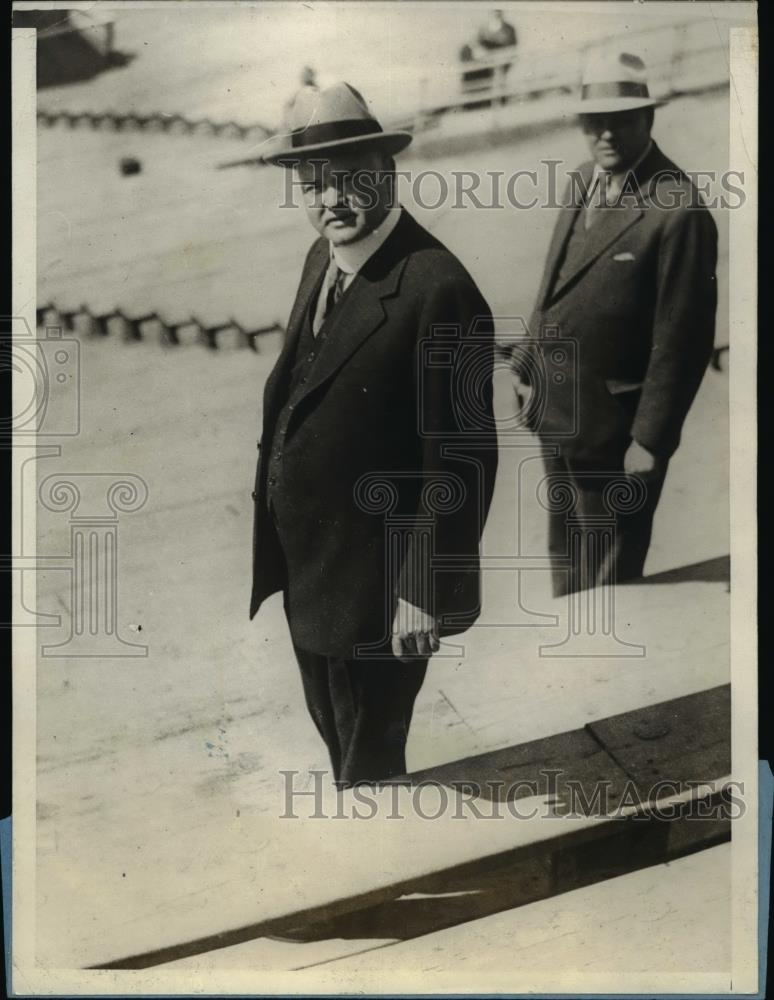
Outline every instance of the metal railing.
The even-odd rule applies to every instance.
[[[284,334],[284,327],[278,320],[262,324],[248,326],[231,317],[216,323],[207,322],[196,315],[182,313],[173,319],[164,311],[155,310],[132,314],[116,307],[105,312],[93,311],[86,303],[74,309],[59,306],[53,299],[36,308],[36,323],[38,328],[60,324],[65,330],[96,337],[113,335],[117,339],[129,341],[152,341],[169,346],[176,346],[197,344],[214,350],[221,349],[247,348],[255,352],[261,352],[260,343],[270,334]]]
[[[621,45],[624,38],[627,50],[634,52],[654,50],[659,55],[646,58],[649,85],[653,96],[660,98],[720,85],[728,81],[727,41],[713,20],[702,19],[643,29],[633,32],[609,34],[571,50],[524,52],[520,48],[504,49],[494,55],[458,63],[451,69],[417,78],[413,111],[400,120],[404,126],[419,129],[446,113],[481,107],[531,101],[553,95],[568,95],[578,91],[584,65],[591,54]],[[467,82],[464,76],[481,71],[481,78]]]
[[[37,112],[38,123],[48,127],[63,125],[70,128],[86,127],[98,130],[105,129],[116,131],[129,130],[175,134],[198,134],[226,138],[261,140],[272,134],[268,128],[258,123],[245,126],[232,121],[216,122],[209,118],[192,119],[180,114],[168,114],[160,112],[145,114],[130,112],[125,113],[110,111],[97,112],[89,111],[48,111],[42,109]]]

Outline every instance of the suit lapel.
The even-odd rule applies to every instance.
[[[370,336],[381,326],[387,315],[383,301],[396,293],[409,251],[409,240],[412,221],[404,210],[400,221],[385,242],[356,276],[339,303],[325,330],[325,337],[308,381],[296,392],[296,400],[302,399],[330,378],[360,346]]]
[[[276,411],[277,391],[289,374],[306,312],[309,307],[311,298],[321,281],[329,260],[328,242],[321,239],[314,245],[304,268],[295,301],[290,316],[282,349],[275,365],[265,385],[264,394],[264,415],[270,415]]]
[[[567,285],[588,268],[604,253],[607,248],[617,240],[643,216],[643,209],[638,205],[606,209],[600,212],[600,216],[587,234],[583,253],[573,269],[565,274],[561,281],[557,281],[551,292],[551,298],[558,296]],[[583,225],[584,220],[578,211],[576,217],[576,225]]]
[[[557,222],[549,250],[544,275],[543,283],[538,295],[538,306],[544,307],[554,287],[560,262],[574,222],[580,211],[580,206],[571,204],[563,207]]]
[[[577,183],[577,176],[573,175],[567,193],[554,229],[553,235],[550,243],[543,275],[543,280],[538,293],[537,300],[538,307],[543,308],[551,296],[557,276],[560,264],[575,221],[583,205],[583,197],[588,188],[593,172],[593,162],[581,166],[577,172],[580,176],[580,183]]]
[[[651,180],[660,172],[667,171],[679,173],[678,168],[664,156],[654,141],[651,150],[625,182],[625,193],[622,207],[604,209],[588,233],[584,252],[572,272],[568,272],[560,283],[552,284],[557,278],[558,263],[567,241],[572,223],[576,219],[579,226],[584,220],[578,216],[579,208],[576,204],[576,212],[566,211],[569,220],[565,218],[561,241],[555,249],[554,269],[546,285],[543,305],[560,295],[569,284],[592,265],[600,256],[632,226],[640,220],[644,213],[643,202],[648,193]],[[580,170],[587,191],[593,172],[593,163],[587,163]]]

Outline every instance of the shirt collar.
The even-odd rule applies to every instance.
[[[330,243],[330,253],[340,270],[347,274],[356,274],[383,244],[395,228],[401,216],[401,206],[394,205],[388,212],[380,226],[355,243],[334,246]]]
[[[630,174],[635,173],[637,169],[651,151],[653,147],[653,139],[651,138],[643,151],[636,160],[622,171],[616,173],[609,171],[603,171],[596,162],[592,178],[592,190],[594,190],[602,174],[608,174],[607,188],[608,192],[618,191],[622,188],[625,178]]]

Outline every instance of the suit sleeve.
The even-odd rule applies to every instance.
[[[632,430],[633,438],[654,454],[667,458],[677,449],[683,424],[701,382],[713,350],[717,297],[716,278],[717,248],[717,230],[711,215],[705,207],[671,213],[666,221],[659,250],[652,346],[646,375]]]
[[[398,591],[400,597],[436,616],[448,613],[476,620],[479,601],[479,541],[491,501],[497,464],[497,440],[494,420],[492,379],[494,334],[491,312],[471,280],[456,279],[436,284],[422,305],[415,356],[415,390],[421,487],[414,528],[410,534],[399,576]],[[456,567],[439,573],[439,559],[453,557]]]

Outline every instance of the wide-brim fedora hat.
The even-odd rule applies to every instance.
[[[647,83],[645,62],[639,56],[626,52],[594,53],[587,61],[583,69],[580,94],[572,109],[576,114],[595,114],[612,113],[649,107],[661,106],[666,102],[652,97]]]
[[[262,159],[267,163],[290,166],[328,152],[340,152],[349,148],[379,148],[391,155],[403,149],[412,141],[413,135],[406,131],[385,131],[370,111],[362,95],[349,84],[342,82],[320,91],[307,88],[298,95],[293,105],[286,133],[272,137]]]

